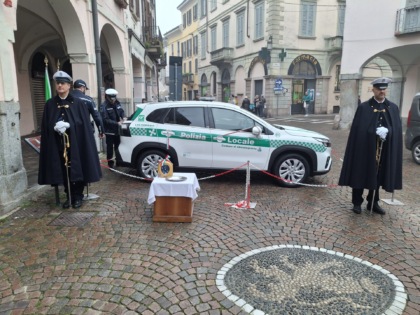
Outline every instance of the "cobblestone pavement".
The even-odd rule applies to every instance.
[[[212,179],[200,181],[201,190],[195,203],[192,223],[152,223],[152,206],[146,202],[150,183],[104,170],[103,180],[90,186],[90,192],[99,195],[98,199],[86,201],[79,211],[65,211],[55,205],[54,193],[50,187],[24,201],[16,212],[0,221],[0,314],[247,314],[251,309],[242,308],[219,290],[218,274],[223,267],[238,256],[248,252],[278,245],[312,247],[346,255],[372,264],[391,273],[403,284],[406,297],[406,305],[403,314],[420,314],[420,232],[419,201],[420,167],[411,160],[410,152],[404,149],[404,190],[395,192],[395,199],[404,203],[401,207],[382,203],[388,214],[382,216],[364,211],[360,216],[351,212],[350,189],[336,186],[348,132],[333,130],[329,124],[294,121],[287,124],[318,131],[331,137],[334,151],[332,171],[326,175],[311,179],[311,184],[330,184],[329,188],[307,187],[287,189],[276,186],[272,179],[261,173],[251,174],[251,201],[257,203],[255,209],[237,209],[224,207],[224,203],[242,201],[245,190],[245,172],[236,172]],[[245,284],[254,272],[282,278],[300,262],[293,257],[278,258],[283,269],[259,260],[251,261],[253,269],[233,269],[226,276],[226,285],[241,284],[252,298],[259,297],[258,305],[261,311],[272,314],[288,314],[300,307],[298,314],[325,314],[331,305],[329,295],[311,301],[319,305],[305,310],[300,302],[311,292],[283,293],[281,286],[274,297],[268,297],[268,287],[258,288],[259,283]],[[333,276],[341,281],[339,286],[331,290],[335,295],[360,289],[348,275],[354,271],[364,284],[364,293],[376,294],[380,289],[394,296],[392,283],[385,279],[377,282],[368,277],[369,273],[351,268],[335,270],[327,260],[320,268],[321,259],[311,258],[306,267],[318,274],[327,270],[322,279]],[[368,311],[357,306],[376,299],[360,296],[362,302],[350,301],[354,308],[343,307],[343,314],[375,314],[376,309]],[[65,213],[80,213],[74,217],[79,226],[54,225],[54,219]],[[25,164],[31,175],[35,174],[29,165],[38,165],[26,157]],[[300,281],[314,281],[312,272]],[[198,179],[210,174],[203,172],[197,172]],[[382,193],[381,198],[392,199],[390,194]],[[319,287],[313,286],[312,290],[323,290],[322,281]],[[36,153],[29,151],[27,157]],[[387,314],[398,314],[390,310]]]

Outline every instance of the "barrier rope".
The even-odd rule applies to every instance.
[[[246,163],[243,164],[237,167],[218,174],[212,175],[205,177],[197,179],[200,181],[200,180],[204,180],[217,177],[222,176],[237,170],[241,168],[246,165],[248,164]]]
[[[323,184],[325,185],[310,184],[295,182],[288,180],[285,179],[270,173],[266,171],[259,168],[251,163],[249,164],[253,166],[253,167],[257,169],[263,173],[274,178],[282,181],[288,183],[290,183],[302,186],[312,187],[329,188],[327,187],[334,188],[339,186],[336,184]]]
[[[293,184],[301,186],[311,187],[326,188],[335,188],[339,186],[338,184],[311,184],[295,182],[282,178],[260,168],[249,162],[247,162],[239,166],[223,172],[216,174],[200,178],[197,180],[201,181],[218,177],[223,176],[230,173],[238,170],[242,168],[247,165],[248,169],[251,166],[264,174],[287,183]],[[112,168],[105,164],[106,163],[115,159],[110,160],[101,160],[101,167],[108,169],[113,172],[133,178],[143,180],[150,182],[153,181],[153,178],[148,178],[130,174],[121,171],[114,168]],[[250,185],[250,176],[247,169],[247,179],[246,178],[247,183],[245,195],[245,202],[249,207]]]
[[[123,172],[111,167],[104,163],[109,163],[107,162],[112,161],[115,159],[111,159],[109,160],[100,160],[100,164],[102,167],[118,174],[120,174],[131,178],[143,180],[150,182],[153,181],[153,178],[147,178],[134,175]]]
[[[246,164],[247,166],[246,180],[245,189],[245,199],[240,201],[236,203],[227,203],[223,204],[226,206],[233,207],[240,209],[245,209],[254,208],[256,204],[254,202],[251,206],[250,197],[250,163],[248,160]]]

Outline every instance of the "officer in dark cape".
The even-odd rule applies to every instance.
[[[372,81],[374,97],[360,104],[357,108],[350,131],[339,181],[339,185],[352,187],[352,194],[353,212],[361,214],[361,205],[363,201],[363,190],[368,188],[367,203],[367,209],[383,215],[386,211],[378,204],[379,198],[379,188],[382,187],[386,192],[402,189],[402,127],[398,106],[385,98],[387,86],[392,81],[387,78],[380,78]]]
[[[102,175],[100,167],[98,154],[89,118],[89,113],[87,108],[82,101],[74,97],[69,93],[71,85],[72,79],[65,71],[57,71],[53,77],[56,82],[57,95],[46,102],[44,109],[41,127],[41,144],[39,164],[38,183],[41,185],[64,185],[67,196],[67,200],[63,203],[63,208],[69,208],[71,204],[74,208],[78,208],[82,205],[83,195],[83,191],[85,184],[99,181]]]

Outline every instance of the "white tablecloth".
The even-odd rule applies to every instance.
[[[195,173],[173,173],[173,176],[183,176],[187,178],[186,180],[178,182],[167,181],[166,178],[161,178],[157,177],[152,181],[149,192],[148,199],[148,204],[151,204],[155,202],[157,196],[182,197],[188,197],[193,200],[198,197],[197,191],[199,191],[200,187]]]

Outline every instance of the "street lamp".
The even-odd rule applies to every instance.
[[[267,50],[270,51],[272,50],[273,46],[273,40],[271,35],[270,35],[267,41]]]

